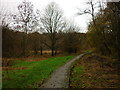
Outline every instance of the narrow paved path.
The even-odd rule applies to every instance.
[[[68,71],[72,63],[83,56],[84,55],[86,54],[82,54],[78,56],[67,63],[63,66],[54,71],[49,79],[42,85],[41,86],[40,88],[68,88],[69,86],[69,80],[68,75],[69,77],[69,72]]]

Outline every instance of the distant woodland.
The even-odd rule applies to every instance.
[[[90,5],[90,9],[80,10],[78,13],[78,15],[86,14],[90,14],[92,18],[88,25],[88,31],[85,33],[80,33],[80,27],[76,25],[72,22],[70,22],[64,19],[62,10],[58,7],[56,3],[53,2],[48,5],[42,13],[38,10],[37,11],[33,11],[33,4],[30,2],[23,1],[18,7],[18,14],[12,14],[10,18],[5,12],[5,15],[1,17],[2,21],[2,25],[1,23],[2,31],[2,53],[3,57],[26,57],[32,55],[43,55],[43,51],[46,50],[51,50],[51,55],[54,56],[57,54],[62,53],[69,53],[69,54],[73,53],[77,53],[83,50],[91,50],[100,54],[103,55],[118,59],[120,58],[120,2],[106,2],[106,4],[105,5],[101,4],[103,2],[98,3],[99,12],[95,15],[95,9],[94,5],[92,1],[86,4]]]

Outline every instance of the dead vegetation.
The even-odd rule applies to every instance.
[[[11,70],[19,70],[28,69],[25,67],[15,67],[17,68],[9,67],[2,67],[3,72],[4,71]]]
[[[107,57],[102,56],[93,54],[93,55],[86,56],[77,62],[74,66],[75,67],[84,67],[84,71],[83,73],[78,75],[74,72],[72,70],[71,78],[77,77],[77,80],[71,79],[70,83],[70,87],[74,88],[78,87],[76,88],[85,88],[83,87],[88,88],[118,88],[120,87],[119,82],[120,84],[120,78],[119,78],[120,76],[118,72],[120,71],[118,71],[118,67],[119,65],[115,63],[117,61],[112,59],[111,59]]]

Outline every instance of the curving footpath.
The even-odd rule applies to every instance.
[[[82,54],[78,56],[67,63],[53,72],[50,78],[42,85],[41,86],[40,88],[68,88],[69,86],[69,71],[68,71],[72,63],[80,58],[86,54]]]

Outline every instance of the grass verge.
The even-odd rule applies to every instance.
[[[25,69],[14,70],[10,70],[4,71],[2,73],[3,84],[2,82],[3,85],[3,88],[35,88],[40,86],[43,82],[45,80],[50,76],[51,72],[52,72],[59,67],[63,65],[75,57],[76,56],[63,56],[65,57],[60,57],[50,58],[46,60],[38,61],[29,62],[25,61],[17,60],[12,67],[14,68],[21,67],[25,67]]]

